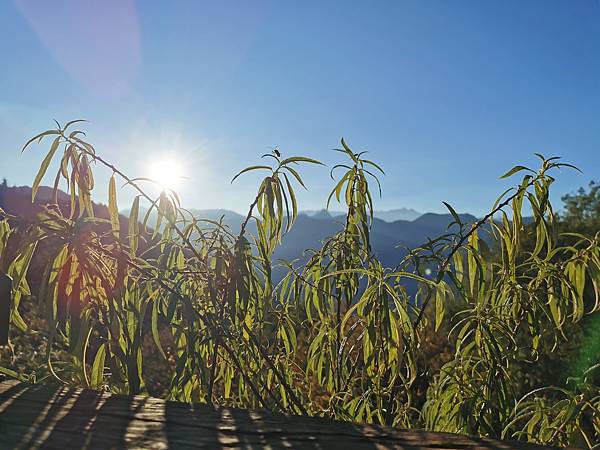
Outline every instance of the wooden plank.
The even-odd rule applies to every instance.
[[[171,402],[149,397],[116,395],[85,389],[32,385],[5,380],[0,385],[0,448],[29,449],[175,449],[179,450],[212,448],[331,449],[398,449],[409,450],[426,449],[531,450],[545,448],[524,443],[508,442],[444,433],[435,433],[334,421],[329,419],[305,417],[194,404]]]

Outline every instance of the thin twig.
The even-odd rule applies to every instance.
[[[535,184],[539,180],[539,176],[532,179],[527,185],[519,187],[515,193],[504,201],[478,221],[472,225],[471,229],[466,234],[462,235],[458,242],[453,246],[450,252],[438,268],[438,272],[437,276],[438,282],[442,280],[440,277],[444,274],[454,255],[463,245],[470,236],[490,219],[524,191]],[[429,295],[425,300],[413,325],[414,328],[416,329],[424,317],[425,310],[430,302],[432,295]]]

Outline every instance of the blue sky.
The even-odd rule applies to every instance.
[[[558,174],[554,200],[599,176],[600,156],[600,1],[501,1],[256,2],[61,1],[0,1],[0,152],[0,174],[16,185],[30,184],[44,152],[41,146],[20,157],[19,149],[29,136],[53,126],[52,118],[63,122],[77,117],[90,120],[85,129],[101,155],[134,176],[145,176],[149,163],[166,153],[179,155],[190,178],[180,189],[184,205],[196,208],[225,208],[243,211],[254,196],[258,178],[250,175],[232,187],[228,181],[239,169],[259,161],[259,156],[277,145],[285,155],[300,154],[318,158],[330,166],[340,161],[333,149],[343,135],[355,150],[365,150],[387,170],[378,209],[409,207],[422,211],[445,211],[441,201],[451,202],[457,210],[481,215],[508,184],[497,177],[515,164],[537,164],[533,152],[559,156],[583,169],[584,174],[566,171]],[[301,208],[322,208],[332,183],[326,168],[304,169],[309,191],[300,195]],[[119,198],[125,203],[132,197],[123,190]],[[96,199],[105,201],[106,193],[99,189]]]

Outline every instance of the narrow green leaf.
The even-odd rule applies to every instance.
[[[130,248],[132,253],[136,255],[138,245],[139,227],[139,222],[138,218],[139,214],[139,203],[140,197],[136,196],[134,200],[130,211],[128,228],[129,242]]]
[[[159,331],[158,326],[158,315],[159,303],[158,299],[154,299],[152,307],[151,324],[152,333],[154,341],[162,357],[166,360],[167,358],[161,344]]]
[[[281,161],[280,165],[283,166],[291,163],[295,163],[304,162],[314,164],[322,165],[324,164],[319,161],[311,158],[305,157],[296,156],[294,157],[290,157]]]
[[[517,173],[524,170],[534,173],[532,170],[524,166],[518,165],[517,165],[500,177],[500,179],[504,179],[509,177],[516,173]]]
[[[267,170],[271,171],[273,169],[269,166],[265,165],[255,165],[247,167],[239,172],[232,178],[231,183],[233,183],[237,178],[243,174],[251,171],[260,170]]]
[[[109,201],[108,206],[111,224],[114,235],[117,237],[119,236],[120,223],[119,222],[119,214],[117,201],[116,186],[116,181],[114,173],[110,178],[109,185]]]
[[[34,202],[38,190],[41,182],[59,146],[60,142],[60,135],[54,139],[54,140],[48,153],[41,164],[40,168],[34,180],[32,187],[32,202]]]
[[[453,217],[457,225],[462,226],[462,223],[459,216],[451,205],[446,202],[442,202],[446,207],[449,211]]]
[[[439,285],[436,290],[436,300],[435,323],[435,331],[438,331],[443,321],[445,313],[445,288]]]
[[[102,385],[103,379],[105,361],[106,351],[106,344],[101,344],[99,347],[94,359],[90,379],[91,387],[96,388],[100,387]]]
[[[32,143],[37,140],[39,142],[46,136],[52,135],[56,135],[60,134],[60,130],[48,130],[33,137],[29,140],[27,142],[23,147],[21,151],[22,152],[24,152],[28,146]]]

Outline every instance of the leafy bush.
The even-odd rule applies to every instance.
[[[386,424],[558,444],[581,443],[591,446],[600,439],[600,391],[590,380],[594,367],[568,388],[527,389],[527,368],[535,368],[540,356],[551,354],[565,342],[564,330],[599,308],[597,302],[585,307],[589,290],[597,297],[600,263],[600,235],[570,234],[568,245],[560,245],[556,218],[548,197],[554,169],[570,165],[540,155],[539,170],[516,166],[503,177],[525,173],[516,187],[501,194],[488,215],[469,225],[447,204],[454,219],[451,231],[413,250],[394,268],[383,267],[370,249],[370,228],[373,218],[372,186],[384,170],[344,143],[339,151],[345,160],[331,170],[336,182],[328,200],[342,203],[346,207],[345,226],[302,260],[286,262],[287,275],[274,285],[272,253],[296,219],[298,209],[294,189],[304,185],[298,167],[319,162],[305,157],[283,158],[277,151],[263,156],[271,162],[243,169],[235,178],[252,170],[266,173],[238,233],[218,222],[198,220],[181,207],[176,193],[164,189],[156,199],[147,194],[146,180],[131,178],[100,156],[80,131],[71,131],[76,121],[37,135],[25,145],[48,138],[53,140],[32,185],[34,197],[53,160],[60,161],[54,184],[55,196],[62,179],[69,186],[70,202],[67,209],[50,205],[34,221],[2,214],[0,225],[0,269],[13,278],[12,324],[24,335],[41,332],[45,344],[44,371],[57,382],[132,394],[158,392],[171,399],[283,411]],[[108,187],[108,218],[95,217],[92,201],[94,164],[113,171]],[[56,243],[44,266],[40,291],[31,297],[26,274],[32,257],[44,242]],[[136,192],[126,230],[118,215],[117,180]],[[38,321],[25,320],[21,297],[32,303],[44,316]],[[527,226],[522,215],[526,205],[533,213],[533,224]],[[247,233],[249,221],[256,221],[256,235]],[[151,368],[161,360],[159,371]],[[417,285],[415,294],[407,287]]]

